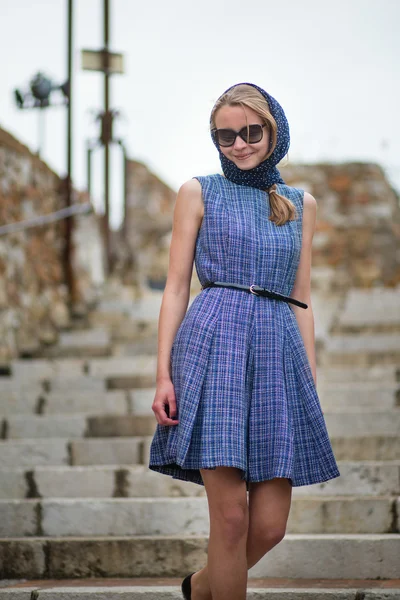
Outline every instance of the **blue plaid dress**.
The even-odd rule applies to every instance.
[[[157,426],[150,448],[149,468],[175,478],[203,484],[199,469],[229,466],[240,469],[243,480],[256,482],[279,477],[288,478],[295,487],[329,480],[340,475],[333,453],[304,344],[292,306],[286,302],[227,288],[206,288],[195,297],[177,331],[171,350],[171,373],[177,401],[179,424],[174,426]],[[195,265],[200,282],[221,281],[249,285],[256,284],[290,297],[300,257],[302,237],[303,191],[283,184],[277,184],[277,191],[291,200],[297,209],[298,219],[279,226],[268,219],[270,212],[268,194],[255,188],[238,185],[218,174],[197,178],[201,183],[205,212],[196,242]]]

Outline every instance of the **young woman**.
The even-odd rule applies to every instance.
[[[310,294],[311,249],[316,220],[316,200],[308,193],[285,184],[276,166],[287,153],[290,141],[289,128],[283,108],[268,92],[251,83],[232,85],[217,101],[211,113],[211,136],[220,156],[223,173],[195,178],[181,185],[175,206],[169,270],[160,313],[157,388],[152,408],[158,424],[151,446],[149,469],[205,486],[209,506],[210,526],[207,566],[182,580],[183,597],[192,600],[245,600],[248,570],[284,538],[291,501],[292,487],[326,481],[340,475],[331,447],[316,388],[316,367],[313,313]],[[187,310],[193,261],[203,288]]]

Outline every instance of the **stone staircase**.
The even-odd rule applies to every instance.
[[[14,361],[2,370],[0,387],[0,576],[4,581],[0,598],[26,599],[43,598],[180,598],[179,579],[207,562],[208,509],[203,487],[160,475],[147,469],[149,447],[156,422],[151,409],[155,386],[157,321],[161,296],[155,293],[135,303],[129,289],[111,288],[91,316],[88,329],[66,332],[47,358]],[[249,571],[249,598],[282,600],[400,598],[400,334],[400,290],[351,291],[339,311],[319,353],[318,390],[341,476],[324,484],[295,488],[286,538]],[[49,584],[50,580],[82,580],[89,577],[93,583],[85,587]],[[144,578],[119,586],[103,587],[112,578]]]

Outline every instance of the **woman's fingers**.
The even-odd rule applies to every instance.
[[[177,409],[175,396],[173,391],[168,391],[170,392],[162,394],[156,393],[156,394],[152,407],[154,413],[158,424],[168,426],[172,425],[176,425],[180,422],[176,418],[177,413]]]
[[[177,409],[175,396],[173,396],[168,398],[169,410],[169,416],[171,419],[177,415]]]

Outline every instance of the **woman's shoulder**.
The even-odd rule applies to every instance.
[[[225,191],[230,182],[222,174],[217,173],[207,175],[195,176],[192,181],[196,180],[200,183],[203,194],[203,197],[217,197]]]
[[[281,194],[286,197],[302,210],[303,210],[304,200],[306,192],[301,188],[296,187],[285,184],[279,183],[277,186],[277,191]]]

